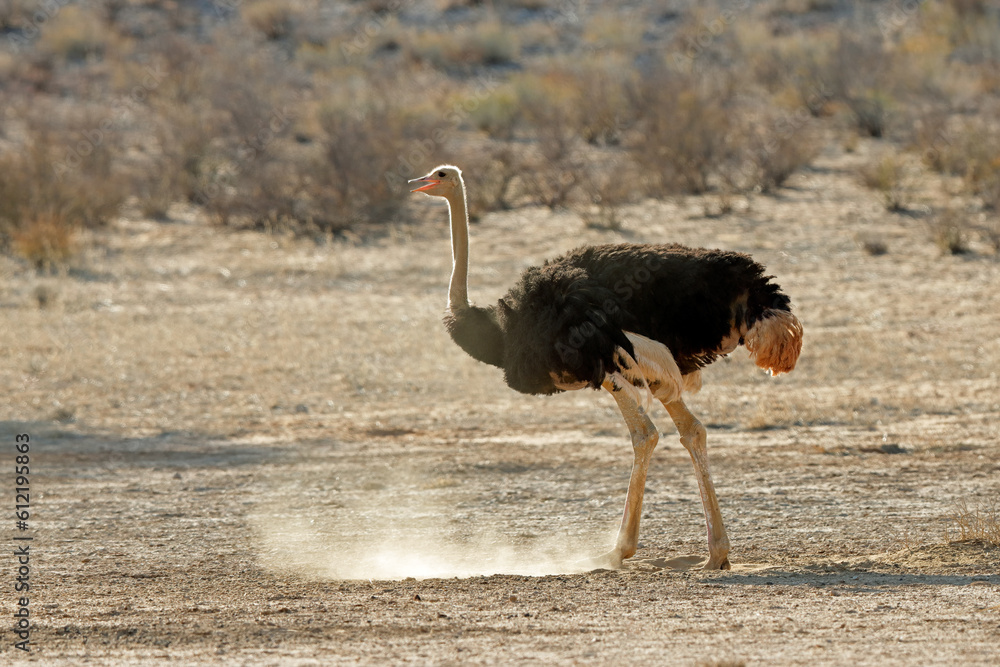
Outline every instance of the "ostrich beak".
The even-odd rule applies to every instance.
[[[442,181],[434,179],[429,176],[412,179],[407,182],[411,184],[423,182],[427,184],[410,190],[412,192],[417,192],[425,190],[438,184]]]

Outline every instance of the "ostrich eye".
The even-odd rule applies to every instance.
[[[442,171],[438,173],[438,176],[441,178],[445,178],[446,176],[445,172]]]

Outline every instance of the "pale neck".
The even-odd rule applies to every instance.
[[[469,243],[469,225],[464,182],[460,182],[460,190],[446,198],[449,204],[450,221],[453,256],[453,271],[451,277],[449,292],[449,310],[453,311],[460,308],[469,306],[468,295]]]

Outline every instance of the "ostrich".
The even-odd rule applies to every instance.
[[[453,260],[445,325],[453,340],[473,358],[502,369],[508,386],[527,394],[548,394],[585,388],[605,389],[613,396],[630,432],[634,458],[621,524],[613,550],[585,562],[590,566],[616,569],[636,552],[646,474],[659,434],[647,414],[650,395],[663,403],[692,459],[706,517],[710,556],[704,569],[729,569],[729,545],[708,466],[705,428],[686,406],[681,394],[701,389],[701,368],[743,344],[756,364],[774,374],[793,370],[801,349],[803,328],[790,310],[790,300],[755,261],[743,253],[688,248],[680,245],[624,244],[585,246],[525,271],[515,286],[495,305],[483,309],[468,301],[469,236],[465,185],[459,168],[444,164],[423,177],[411,180],[412,191],[445,198],[449,206]]]

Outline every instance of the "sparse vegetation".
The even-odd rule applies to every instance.
[[[958,504],[952,517],[952,526],[950,530],[950,536],[953,541],[972,541],[979,542],[996,547],[1000,547],[1000,508],[995,501],[987,504],[977,504],[970,506],[969,502],[963,501]]]
[[[852,125],[851,142],[858,134],[885,142],[885,158],[865,168],[864,181],[880,192],[889,211],[905,210],[914,196],[907,159],[899,150],[900,135],[912,126],[906,146],[934,171],[961,177],[969,199],[988,211],[1000,207],[1000,131],[990,94],[999,55],[989,32],[1000,20],[965,3],[937,3],[906,18],[906,29],[863,7],[852,8],[846,31],[821,21],[807,31],[776,29],[784,21],[833,12],[829,2],[779,3],[766,12],[729,14],[701,7],[671,17],[678,29],[660,38],[661,56],[642,50],[644,13],[620,14],[543,2],[451,3],[448,29],[428,23],[392,2],[353,3],[335,22],[314,7],[261,0],[232,5],[205,23],[196,6],[115,2],[61,6],[35,26],[39,4],[20,0],[0,7],[0,82],[10,109],[1,155],[22,152],[35,140],[28,109],[51,108],[53,118],[86,110],[93,124],[114,119],[93,155],[81,156],[100,187],[60,185],[59,209],[66,210],[68,191],[110,202],[99,214],[70,215],[80,227],[110,216],[127,193],[136,197],[142,215],[164,219],[174,202],[193,202],[220,222],[266,229],[338,231],[405,219],[402,181],[449,154],[491,170],[473,196],[472,215],[525,204],[575,208],[589,225],[616,227],[637,196],[705,195],[725,213],[742,194],[776,192],[792,174],[814,161],[827,137]],[[13,227],[53,228],[52,215],[42,227],[8,206],[2,233],[8,250]],[[68,147],[93,126],[53,123],[54,142]],[[620,164],[630,175],[629,183],[596,175],[593,164]],[[52,200],[40,182],[24,185],[33,200]],[[364,175],[342,157],[354,152],[367,163]]]
[[[912,188],[910,181],[907,164],[902,156],[894,152],[883,152],[875,157],[861,168],[860,176],[864,185],[879,192],[886,209],[893,212],[905,211],[912,197]]]
[[[943,254],[959,255],[969,252],[969,232],[968,223],[964,212],[954,208],[949,208],[938,214],[933,220],[931,225],[933,240]]]

